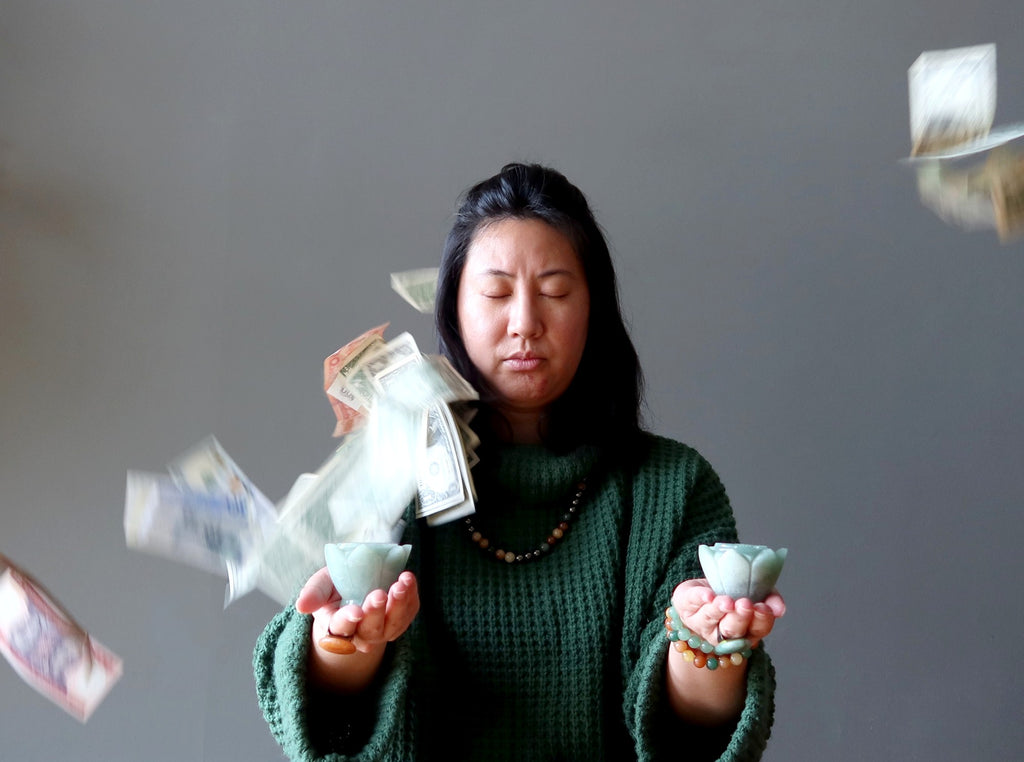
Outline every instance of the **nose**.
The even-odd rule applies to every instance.
[[[512,336],[527,338],[533,338],[539,335],[543,330],[543,322],[540,314],[537,300],[532,294],[520,292],[513,299],[508,320],[508,333]]]

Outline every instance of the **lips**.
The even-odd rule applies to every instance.
[[[536,369],[543,362],[543,358],[529,352],[519,352],[505,358],[504,363],[507,368],[514,371],[530,371]]]

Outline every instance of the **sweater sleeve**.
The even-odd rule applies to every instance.
[[[410,667],[409,649],[402,638],[389,646],[390,651],[373,686],[365,693],[351,697],[313,690],[307,680],[307,666],[311,640],[312,616],[300,614],[290,606],[275,616],[258,639],[254,653],[254,671],[258,701],[272,733],[288,759],[294,762],[363,762],[404,759],[403,750],[406,740],[406,696]]]
[[[667,439],[655,438],[647,459],[634,478],[632,528],[627,564],[623,648],[626,722],[634,738],[638,759],[650,761],[677,757],[691,747],[693,759],[707,758],[735,762],[759,760],[766,746],[774,717],[774,669],[762,646],[755,650],[748,662],[747,693],[744,707],[735,727],[717,731],[684,724],[668,709],[664,678],[669,643],[664,633],[664,612],[675,586],[685,580],[702,576],[696,547],[720,541],[736,542],[737,536],[734,517],[723,485],[708,462],[692,449]]]

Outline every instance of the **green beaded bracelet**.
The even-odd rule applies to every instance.
[[[683,658],[697,667],[706,667],[711,670],[730,665],[738,666],[753,653],[750,642],[744,638],[726,640],[716,645],[705,640],[685,626],[674,606],[669,606],[665,611],[665,620],[666,636],[682,654]]]

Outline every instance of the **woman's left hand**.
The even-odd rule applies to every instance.
[[[754,603],[748,598],[734,599],[726,595],[716,595],[704,578],[683,581],[673,591],[672,602],[686,627],[713,644],[729,639],[746,638],[753,648],[770,633],[776,619],[784,615],[786,608],[783,598],[776,590],[770,593],[764,602]]]

